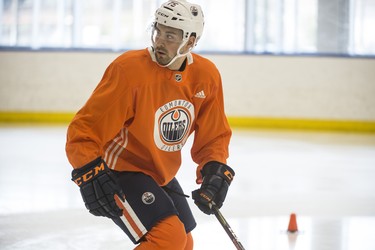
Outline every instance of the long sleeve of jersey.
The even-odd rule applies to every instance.
[[[103,158],[111,169],[122,171],[142,172],[150,176],[160,185],[165,185],[175,176],[181,164],[181,150],[190,135],[194,132],[194,142],[191,150],[192,158],[200,168],[207,162],[213,160],[225,163],[228,156],[228,146],[231,133],[224,112],[223,94],[220,75],[214,64],[204,58],[194,54],[189,54],[185,71],[174,71],[158,66],[150,50],[127,51],[117,58],[106,70],[102,79],[86,103],[78,112],[69,126],[67,134],[66,152],[69,160],[74,168],[79,168],[99,157]]]
[[[115,137],[124,125],[134,114],[131,106],[132,100],[132,96],[125,84],[120,84],[126,81],[125,76],[119,65],[111,64],[106,70],[100,83],[94,91],[85,105],[76,115],[68,128],[66,150],[68,158],[74,168],[78,168],[90,162],[98,157],[103,155],[103,150],[106,143]]]
[[[220,75],[216,77],[218,79],[209,96],[200,109],[200,114],[196,121],[194,142],[191,151],[192,159],[198,164],[197,173],[197,183],[201,179],[200,171],[204,164],[210,161],[218,161],[226,164],[226,160],[229,155],[228,150],[228,146],[231,136],[231,130],[227,121],[224,110],[223,92]]]

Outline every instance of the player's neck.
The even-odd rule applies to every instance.
[[[168,67],[170,70],[177,71],[181,69],[182,68],[181,66],[183,65],[186,58],[186,56],[185,56],[178,58],[169,66]]]

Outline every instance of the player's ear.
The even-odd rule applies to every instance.
[[[196,37],[194,36],[190,36],[188,41],[187,42],[186,47],[187,45],[187,49],[191,50],[194,46],[196,42]]]

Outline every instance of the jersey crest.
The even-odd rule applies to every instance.
[[[174,100],[158,108],[155,114],[154,131],[154,140],[156,145],[159,149],[164,151],[171,152],[180,151],[185,143],[189,135],[190,130],[194,119],[194,105],[188,101],[184,100]]]

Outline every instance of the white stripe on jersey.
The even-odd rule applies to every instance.
[[[114,169],[116,165],[117,161],[117,160],[119,156],[126,147],[128,142],[128,130],[126,127],[125,132],[125,139],[122,145],[121,146],[121,147],[116,154],[113,162],[113,167],[112,165],[111,169]]]
[[[128,129],[126,128],[122,128],[119,135],[113,139],[112,143],[110,145],[107,149],[105,153],[104,161],[106,162],[109,168],[114,169],[117,161],[118,157],[121,153],[126,147],[128,142]],[[125,134],[124,132],[125,129]]]

